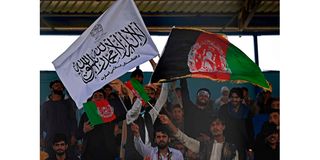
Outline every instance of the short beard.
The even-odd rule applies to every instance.
[[[162,144],[159,143],[158,146],[159,149],[166,149],[164,148],[168,147],[168,143]]]
[[[198,98],[196,101],[196,103],[200,106],[207,106],[208,104],[208,102],[203,102],[205,103],[201,102]]]
[[[65,152],[60,152],[56,151],[56,155],[61,156],[65,154]]]
[[[63,95],[63,91],[59,90],[53,90],[53,94],[60,95],[62,96]]]

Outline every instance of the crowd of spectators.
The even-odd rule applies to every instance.
[[[65,89],[62,82],[58,80],[52,81],[49,86],[51,90],[48,100],[41,105],[40,124],[41,159],[49,159],[109,160],[116,159],[136,160],[155,159],[181,159],[220,160],[224,159],[245,160],[249,159],[256,160],[275,160],[279,159],[280,101],[279,97],[271,97],[271,91],[261,91],[255,98],[251,98],[246,87],[237,87],[229,88],[224,85],[221,89],[221,95],[212,95],[209,88],[199,88],[196,93],[195,102],[191,101],[195,97],[190,97],[187,79],[181,79],[178,87],[174,82],[159,84],[153,84],[145,85],[145,90],[150,98],[150,102],[145,102],[139,98],[121,94],[110,83],[92,94],[88,100],[93,102],[106,99],[109,103],[116,118],[110,122],[92,126],[85,111],[78,109],[70,97],[65,94]],[[143,72],[137,68],[132,74],[130,78],[134,78],[142,84],[143,80]]]

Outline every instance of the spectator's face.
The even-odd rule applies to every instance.
[[[234,93],[232,93],[230,98],[231,100],[231,104],[234,106],[239,106],[241,102],[241,99],[238,94]]]
[[[279,126],[280,120],[279,113],[275,112],[271,112],[273,113],[270,113],[269,118],[269,122],[272,123],[277,124],[275,125]]]
[[[173,119],[178,121],[183,120],[183,112],[181,108],[177,108],[177,107],[172,110]]]
[[[224,129],[225,129],[225,125],[219,120],[215,120],[211,123],[210,130],[213,136],[218,136],[223,135]]]
[[[229,91],[227,90],[223,90],[222,93],[223,96],[228,96],[229,95]]]
[[[94,102],[99,101],[104,99],[104,97],[103,93],[99,92],[95,92],[92,97],[92,101]]]
[[[148,89],[147,87],[146,92],[151,99],[155,99],[156,98],[156,94],[155,91],[149,88]]]
[[[68,147],[67,143],[66,145],[64,141],[59,141],[61,142],[57,142],[53,144],[53,149],[54,151],[57,155],[61,155],[65,154],[66,151]]]
[[[168,147],[169,143],[169,136],[166,134],[162,132],[156,132],[155,137],[155,141],[157,145],[160,149],[164,149],[164,148]]]
[[[61,83],[55,83],[52,85],[52,89],[53,93],[57,94],[61,94],[59,95],[63,94],[64,88],[63,84]]]
[[[197,96],[197,104],[201,106],[204,106],[208,104],[209,103],[209,99],[210,95],[208,92],[204,91],[200,91]]]
[[[104,90],[105,93],[107,97],[112,93],[112,88],[106,87]]]

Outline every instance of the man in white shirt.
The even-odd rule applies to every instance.
[[[154,160],[183,160],[183,156],[181,152],[179,150],[169,147],[169,144],[170,140],[168,131],[162,126],[163,127],[160,126],[155,129],[155,135],[154,140],[155,138],[155,143],[157,147],[151,147],[143,143],[141,139],[139,131],[139,127],[137,124],[133,123],[131,125],[132,132],[134,136],[134,144],[136,149],[139,153],[139,154],[145,158],[148,158]]]

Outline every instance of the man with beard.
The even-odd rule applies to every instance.
[[[64,99],[64,95],[63,92],[65,88],[60,80],[56,80],[51,82],[49,86],[51,90],[51,94],[48,100],[41,105],[40,122],[40,137],[41,147],[45,148],[45,151],[49,153],[49,156],[53,154],[53,151],[51,147],[53,138],[56,133],[61,133],[66,134],[67,140],[70,144],[69,148],[73,148],[76,143],[76,138],[75,136],[77,127],[77,123],[75,114],[76,106],[73,100],[69,98],[70,99]]]
[[[138,126],[140,130],[139,134],[144,144],[150,147],[154,145],[154,128],[157,124],[156,117],[157,119],[158,113],[164,105],[167,99],[168,91],[168,84],[163,82],[160,95],[158,99],[152,98],[152,95],[150,98],[152,99],[149,102],[155,107],[153,108],[150,106],[142,106],[142,102],[138,97],[135,101],[131,109],[127,112],[126,119],[128,127],[129,129],[129,125],[133,122]],[[138,160],[142,160],[143,158],[137,151],[135,147],[134,146],[134,136],[131,130],[128,130],[127,135],[127,140],[125,146],[125,155],[126,159],[130,160],[133,159]],[[149,95],[150,96],[150,92]]]
[[[53,141],[52,148],[55,154],[46,159],[47,160],[77,160],[80,159],[76,157],[72,157],[71,155],[67,153],[68,147],[66,136],[63,134],[55,134]]]
[[[195,139],[188,136],[175,126],[169,118],[165,115],[159,115],[159,118],[162,124],[167,125],[173,133],[173,136],[178,140],[191,151],[198,154],[200,156],[196,159],[203,160],[238,160],[238,153],[235,145],[226,141],[225,137],[224,136],[224,131],[226,127],[224,122],[222,118],[214,116],[210,121],[210,132],[213,138],[208,141],[200,141]]]
[[[210,125],[210,121],[211,117],[215,114],[213,111],[213,106],[212,108],[213,103],[210,98],[212,97],[210,91],[206,88],[200,88],[197,92],[196,102],[195,104],[190,100],[187,82],[187,80],[182,78],[180,82],[181,86],[182,97],[182,101],[184,108],[184,114],[185,118],[184,127],[186,134],[192,137],[202,141],[203,140],[208,140],[209,138],[209,133],[208,129]]]
[[[155,136],[154,134],[155,143],[157,147],[151,147],[144,144],[140,136],[139,130],[139,126],[137,124],[133,123],[131,125],[131,129],[134,136],[134,144],[136,149],[139,153],[142,156],[146,159],[159,160],[183,160],[183,156],[181,152],[179,150],[169,147],[170,140],[169,136],[169,132],[163,127],[165,126],[158,126],[155,130]]]

